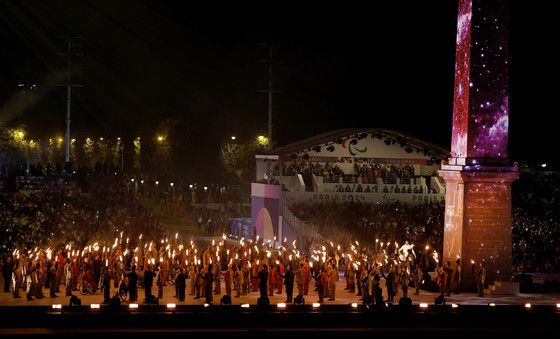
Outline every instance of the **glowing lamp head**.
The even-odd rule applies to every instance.
[[[268,144],[269,143],[269,139],[266,137],[262,135],[261,135],[257,137],[257,140],[258,144],[263,145],[263,146]]]

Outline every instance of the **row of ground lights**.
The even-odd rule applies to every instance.
[[[129,309],[139,309],[139,304],[133,303],[129,305]],[[172,303],[169,303],[165,306],[169,309],[175,309],[177,304]],[[285,303],[278,303],[277,308],[281,309],[285,309],[288,305]],[[52,304],[52,309],[62,309],[62,304]],[[96,309],[100,309],[100,304],[91,304],[90,307],[92,310]],[[426,303],[420,303],[419,306],[422,309],[426,309],[430,306]],[[531,309],[532,307],[531,303],[525,303],[524,306],[527,309]],[[313,303],[312,306],[314,308],[318,308],[322,305],[319,303]],[[241,308],[250,308],[250,304],[241,304]],[[353,303],[349,305],[353,308],[357,308],[359,303]],[[453,303],[451,305],[452,308],[458,308],[460,305]],[[489,303],[488,306],[491,307],[496,307],[496,303]],[[556,309],[560,310],[560,303],[556,303]],[[208,307],[211,305],[205,302],[204,307]]]

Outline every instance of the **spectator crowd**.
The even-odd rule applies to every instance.
[[[512,212],[513,260],[516,269],[521,272],[560,272],[560,266],[560,184],[560,175],[556,173],[536,172],[526,172],[522,171],[519,180],[513,183]]]
[[[15,246],[29,247],[33,246],[55,246],[61,243],[73,242],[80,247],[94,239],[102,240],[117,229],[135,234],[143,233],[147,237],[159,238],[165,233],[164,229],[145,207],[138,202],[128,179],[120,175],[110,175],[98,177],[91,177],[95,182],[88,193],[81,193],[78,189],[70,190],[53,189],[46,181],[43,186],[36,186],[31,190],[21,190],[15,193],[0,193],[0,222],[3,227],[3,235],[0,239],[0,252],[4,252]]]
[[[402,244],[406,240],[422,245],[429,244],[441,252],[443,240],[444,202],[425,203],[418,205],[410,205],[397,201],[378,204],[371,204],[354,201],[345,203],[326,202],[314,204],[299,203],[290,206],[290,210],[300,219],[306,223],[318,227],[322,234],[328,234],[333,241],[344,243],[357,240],[364,245],[373,245],[376,239],[388,239]]]

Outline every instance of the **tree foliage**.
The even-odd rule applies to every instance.
[[[229,173],[234,175],[244,182],[249,182],[254,179],[255,169],[255,155],[266,150],[266,146],[256,140],[251,140],[246,142],[231,141],[227,141],[222,144],[220,148],[220,161],[225,170]]]

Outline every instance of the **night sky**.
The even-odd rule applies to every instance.
[[[256,60],[266,57],[266,51],[258,48],[257,43],[275,43],[274,55],[283,62],[274,65],[274,82],[283,93],[275,96],[275,143],[283,144],[337,128],[354,127],[384,127],[403,131],[450,148],[457,9],[457,1],[391,1],[360,5],[317,3],[316,7],[303,7],[299,4],[279,3],[267,7],[262,3],[251,6],[199,8],[185,1],[4,1],[0,3],[0,121],[12,127],[24,123],[34,136],[45,138],[64,131],[65,89],[56,86],[64,68],[63,59],[55,53],[63,51],[58,35],[80,35],[84,37],[84,56],[79,77],[85,87],[76,90],[73,105],[74,136],[134,137],[153,136],[155,128],[163,119],[174,119],[181,127],[181,134],[176,136],[181,166],[190,176],[217,174],[217,145],[231,135],[244,138],[267,132],[266,96],[256,91],[265,86],[266,68]],[[510,158],[552,162],[551,146],[556,144],[556,127],[550,121],[557,111],[555,105],[558,87],[553,82],[559,75],[555,42],[559,31],[550,2],[542,1],[528,3],[510,1]],[[15,99],[19,83],[37,83],[34,100],[19,101]],[[193,157],[201,155],[203,159],[192,161]]]

